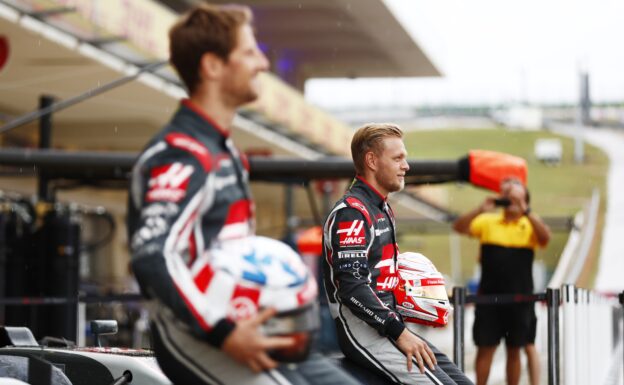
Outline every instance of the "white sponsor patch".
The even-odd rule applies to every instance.
[[[234,184],[238,181],[236,175],[228,175],[230,176],[222,177],[216,177],[215,180],[215,186],[216,190],[220,190],[226,187]]]
[[[137,231],[135,233],[132,239],[132,247],[137,248],[142,246],[152,240],[158,237],[167,233],[169,229],[169,225],[166,220],[159,216],[155,216],[153,217],[148,217],[145,221],[144,225]]]
[[[224,168],[232,167],[233,163],[231,159],[227,158],[222,158],[221,160],[220,158],[218,165],[219,169]]]
[[[141,215],[143,218],[156,217],[171,217],[175,215],[179,212],[179,206],[173,203],[169,203],[163,204],[157,203],[155,204],[151,204],[142,210]]]
[[[390,231],[390,228],[387,228],[383,229],[375,229],[375,234],[376,236],[380,236],[382,234]]]
[[[367,253],[364,251],[355,251],[351,252],[338,252],[338,259],[350,259],[363,258],[367,258]]]

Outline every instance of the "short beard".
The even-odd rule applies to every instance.
[[[393,184],[385,187],[391,193],[398,192],[404,189],[405,183],[404,181],[403,181],[398,184],[399,185]]]

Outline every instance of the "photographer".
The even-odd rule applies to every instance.
[[[538,216],[529,209],[530,197],[528,189],[517,179],[508,178],[501,182],[500,197],[488,197],[480,206],[458,218],[453,225],[454,231],[480,239],[480,246],[481,279],[478,294],[531,294],[533,290],[532,267],[536,247],[545,247],[550,239],[550,230]],[[536,323],[534,304],[495,305],[476,305],[475,322],[473,328],[473,337],[478,349],[476,361],[477,385],[486,385],[493,357],[501,338],[505,338],[507,350],[506,382],[510,385],[518,384],[520,376],[520,348],[525,347],[528,353],[531,384],[536,385],[539,378],[539,365],[534,346]],[[502,207],[502,211],[492,212],[497,206]]]

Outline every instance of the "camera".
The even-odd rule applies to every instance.
[[[506,207],[510,206],[511,202],[508,198],[498,198],[494,200],[495,207],[496,206],[502,207]]]

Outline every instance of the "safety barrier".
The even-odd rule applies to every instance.
[[[567,385],[586,384],[606,384],[619,376],[617,361],[624,360],[624,353],[619,353],[623,356],[614,360],[615,352],[620,352],[624,343],[624,330],[622,326],[624,302],[624,292],[619,295],[619,304],[617,297],[575,287],[571,285],[564,285],[562,289],[548,288],[546,292],[527,295],[506,294],[494,295],[466,295],[465,287],[454,287],[452,301],[454,308],[453,331],[453,358],[456,365],[464,371],[464,313],[466,304],[483,304],[498,305],[545,301],[547,306],[548,364],[548,385],[556,385],[563,383]]]
[[[589,254],[597,230],[599,209],[600,205],[600,193],[598,189],[594,189],[590,200],[584,209],[576,214],[574,220],[574,226],[570,232],[566,245],[562,253],[556,268],[548,284],[549,288],[560,288],[564,284],[577,282]]]
[[[561,306],[562,322],[561,339],[562,363],[562,380],[566,385],[597,384],[606,384],[613,364],[621,361],[615,358],[614,352],[619,350],[623,340],[617,336],[623,334],[620,326],[622,318],[621,307],[615,312],[618,302],[616,297],[574,287],[573,285],[563,285],[562,290],[562,302]]]
[[[616,384],[617,379],[622,377],[621,371],[624,367],[624,328],[622,324],[624,311],[624,291],[618,297],[580,288],[576,288],[572,285],[564,285],[561,290],[549,288],[546,292],[527,295],[506,294],[496,295],[467,295],[465,287],[453,287],[452,301],[454,308],[453,331],[453,361],[464,372],[464,321],[465,305],[470,304],[482,304],[501,305],[505,304],[545,302],[547,307],[548,365],[548,385]],[[0,305],[55,305],[71,303],[82,303],[135,302],[144,300],[139,294],[122,294],[106,296],[44,297],[0,298]]]

